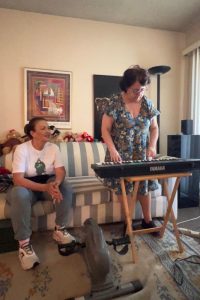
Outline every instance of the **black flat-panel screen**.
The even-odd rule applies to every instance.
[[[95,101],[96,98],[110,97],[114,94],[116,94],[120,92],[121,91],[119,85],[120,80],[121,78],[120,76],[100,75],[93,75],[94,98],[94,138],[97,140],[101,140],[101,129],[102,113],[97,110],[97,107]]]

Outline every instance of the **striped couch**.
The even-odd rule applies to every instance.
[[[116,196],[102,184],[100,180],[95,176],[94,172],[91,168],[91,164],[95,162],[100,162],[104,160],[106,145],[100,142],[87,143],[89,142],[59,142],[58,145],[60,149],[67,173],[67,179],[71,184],[73,191],[73,206],[71,210],[70,227],[78,227],[82,225],[87,218],[92,217],[100,224],[116,222],[122,221],[124,218],[121,203],[118,201]],[[32,211],[33,229],[35,231],[39,229],[53,229],[55,222],[55,215],[53,203],[49,201],[40,201],[35,204]],[[159,183],[159,189],[153,192],[152,193],[152,217],[163,217],[166,211],[166,198],[162,193],[162,187]],[[5,193],[0,193],[0,220],[9,219],[10,217],[9,207],[5,200]],[[3,163],[5,167],[11,169],[12,153],[10,153],[3,158]],[[135,214],[133,218],[138,219],[142,218],[141,206],[137,203]],[[177,199],[174,200],[174,208],[175,216],[177,216]],[[169,183],[170,190],[173,187],[174,179],[172,178]]]

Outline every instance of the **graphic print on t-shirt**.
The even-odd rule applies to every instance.
[[[35,167],[37,175],[41,175],[46,173],[46,168],[45,163],[38,158],[38,159],[35,164]]]

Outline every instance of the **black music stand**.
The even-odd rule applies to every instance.
[[[167,73],[167,72],[172,68],[168,66],[164,66],[160,65],[162,66],[155,66],[148,69],[149,73],[153,75],[157,75],[157,108],[160,112],[160,75]],[[157,147],[157,153],[161,152],[160,151],[159,140],[158,138]],[[158,125],[160,131],[160,114],[157,119],[158,121]]]

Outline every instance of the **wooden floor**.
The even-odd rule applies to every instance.
[[[187,220],[191,220],[190,221],[178,224],[178,227],[181,227],[189,229],[200,232],[200,207],[190,207],[188,208],[182,208],[178,209],[178,218],[177,223],[182,222]]]

